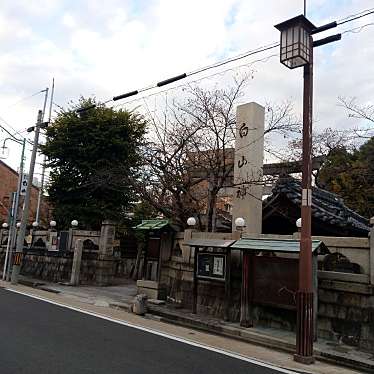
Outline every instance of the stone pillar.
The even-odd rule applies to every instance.
[[[256,103],[252,102],[237,107],[236,122],[235,160],[234,169],[234,180],[235,186],[234,191],[232,229],[235,230],[235,218],[240,217],[245,218],[246,226],[243,232],[258,234],[262,232],[262,202],[263,184],[262,186],[263,166],[264,132],[264,107]]]
[[[370,252],[369,254],[370,258],[370,284],[374,286],[374,218],[373,216],[370,220],[371,229],[369,234]]]
[[[83,242],[81,239],[77,239],[75,243],[74,255],[73,260],[70,284],[74,286],[78,286],[80,281],[80,273],[81,261],[83,249]]]
[[[0,229],[0,245],[2,245],[3,241],[7,235],[8,230],[4,229]]]
[[[100,255],[111,256],[113,255],[113,248],[115,236],[115,222],[108,220],[106,220],[102,222],[100,238],[99,245],[99,253]]]
[[[113,254],[113,250],[115,235],[115,222],[108,220],[102,221],[102,224],[99,245],[98,259],[96,269],[96,283],[99,285],[110,285],[114,277],[114,268],[115,264]]]
[[[73,228],[69,228],[68,241],[67,247],[67,251],[71,251],[72,249],[73,238],[74,234],[74,230]]]
[[[191,251],[195,250],[191,247],[188,247],[189,249],[187,253],[183,249],[183,247],[186,248],[186,246],[182,245],[181,250],[182,248],[182,253],[183,261],[186,263],[191,264],[192,260],[193,256],[194,258],[194,253]],[[184,232],[184,241],[182,242],[185,242],[191,239],[192,239],[193,232],[196,230],[192,229],[185,229]]]

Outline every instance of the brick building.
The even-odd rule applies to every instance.
[[[17,172],[2,161],[0,159],[0,223],[6,222],[8,218],[8,210],[11,204],[11,193],[17,190],[18,176]],[[33,185],[31,192],[31,201],[29,215],[29,223],[32,223],[35,219],[36,213],[39,188]],[[50,213],[50,210],[47,203],[44,201],[41,208],[40,213],[40,223],[48,222]],[[21,195],[19,207],[21,208],[23,205],[24,197]]]

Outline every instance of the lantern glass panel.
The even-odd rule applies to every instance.
[[[310,37],[308,33],[303,26],[299,23],[281,31],[281,62],[290,68],[296,68],[305,65],[310,62]]]

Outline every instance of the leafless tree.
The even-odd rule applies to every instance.
[[[343,97],[338,97],[339,105],[346,109],[348,113],[348,117],[361,120],[364,120],[368,122],[368,125],[363,128],[353,128],[352,131],[355,136],[360,138],[369,139],[374,136],[374,104],[359,104],[357,98],[353,97],[349,98]]]
[[[331,128],[327,128],[322,130],[313,130],[312,143],[312,157],[322,156],[326,156],[333,150],[337,148],[342,146],[349,147],[350,145],[349,141],[350,141],[352,135],[352,131],[350,130],[341,131],[336,129]],[[286,149],[279,152],[285,160],[293,161],[297,161],[301,160],[302,156],[302,138],[298,136],[298,138],[290,140],[287,145]]]
[[[294,133],[298,134],[301,133],[301,124],[299,120],[294,113],[293,103],[288,100],[281,103],[267,103],[265,107],[266,112],[265,119],[265,128],[264,135],[271,134],[269,133],[282,135],[287,138],[290,134]]]
[[[143,165],[141,174],[138,180],[134,183],[141,198],[148,202],[157,211],[168,217],[173,217],[177,224],[184,226],[187,219],[193,210],[190,206],[196,206],[199,202],[193,194],[191,194],[191,189],[200,181],[190,178],[185,168],[190,140],[196,130],[195,128],[187,125],[182,127],[177,123],[169,118],[163,121],[156,118],[149,111],[150,125],[149,132],[152,134],[143,149]]]
[[[158,210],[168,217],[175,217],[180,224],[184,225],[189,214],[205,211],[205,230],[210,231],[215,231],[217,197],[220,191],[225,187],[233,187],[234,150],[236,125],[235,114],[236,103],[241,96],[247,81],[246,77],[235,80],[231,87],[219,89],[206,89],[196,86],[190,86],[184,91],[185,95],[184,99],[175,101],[168,105],[161,118],[147,110],[152,125],[151,138],[144,151],[144,175],[148,183],[140,188],[141,196],[146,199]],[[266,104],[266,121],[264,137],[277,133],[286,136],[290,133],[300,132],[300,125],[294,118],[292,103],[286,102],[278,105]],[[246,183],[265,183],[261,180],[251,178]]]

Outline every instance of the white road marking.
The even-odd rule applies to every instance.
[[[42,301],[65,308],[109,321],[156,335],[197,347],[221,354],[263,367],[277,371],[280,373],[293,374],[297,374],[297,372],[282,368],[277,367],[259,360],[247,357],[234,352],[216,348],[183,338],[174,335],[138,325],[102,315],[98,313],[91,312],[86,310],[50,300],[49,299],[34,295],[23,292],[8,288],[4,288],[5,290],[33,298]]]

